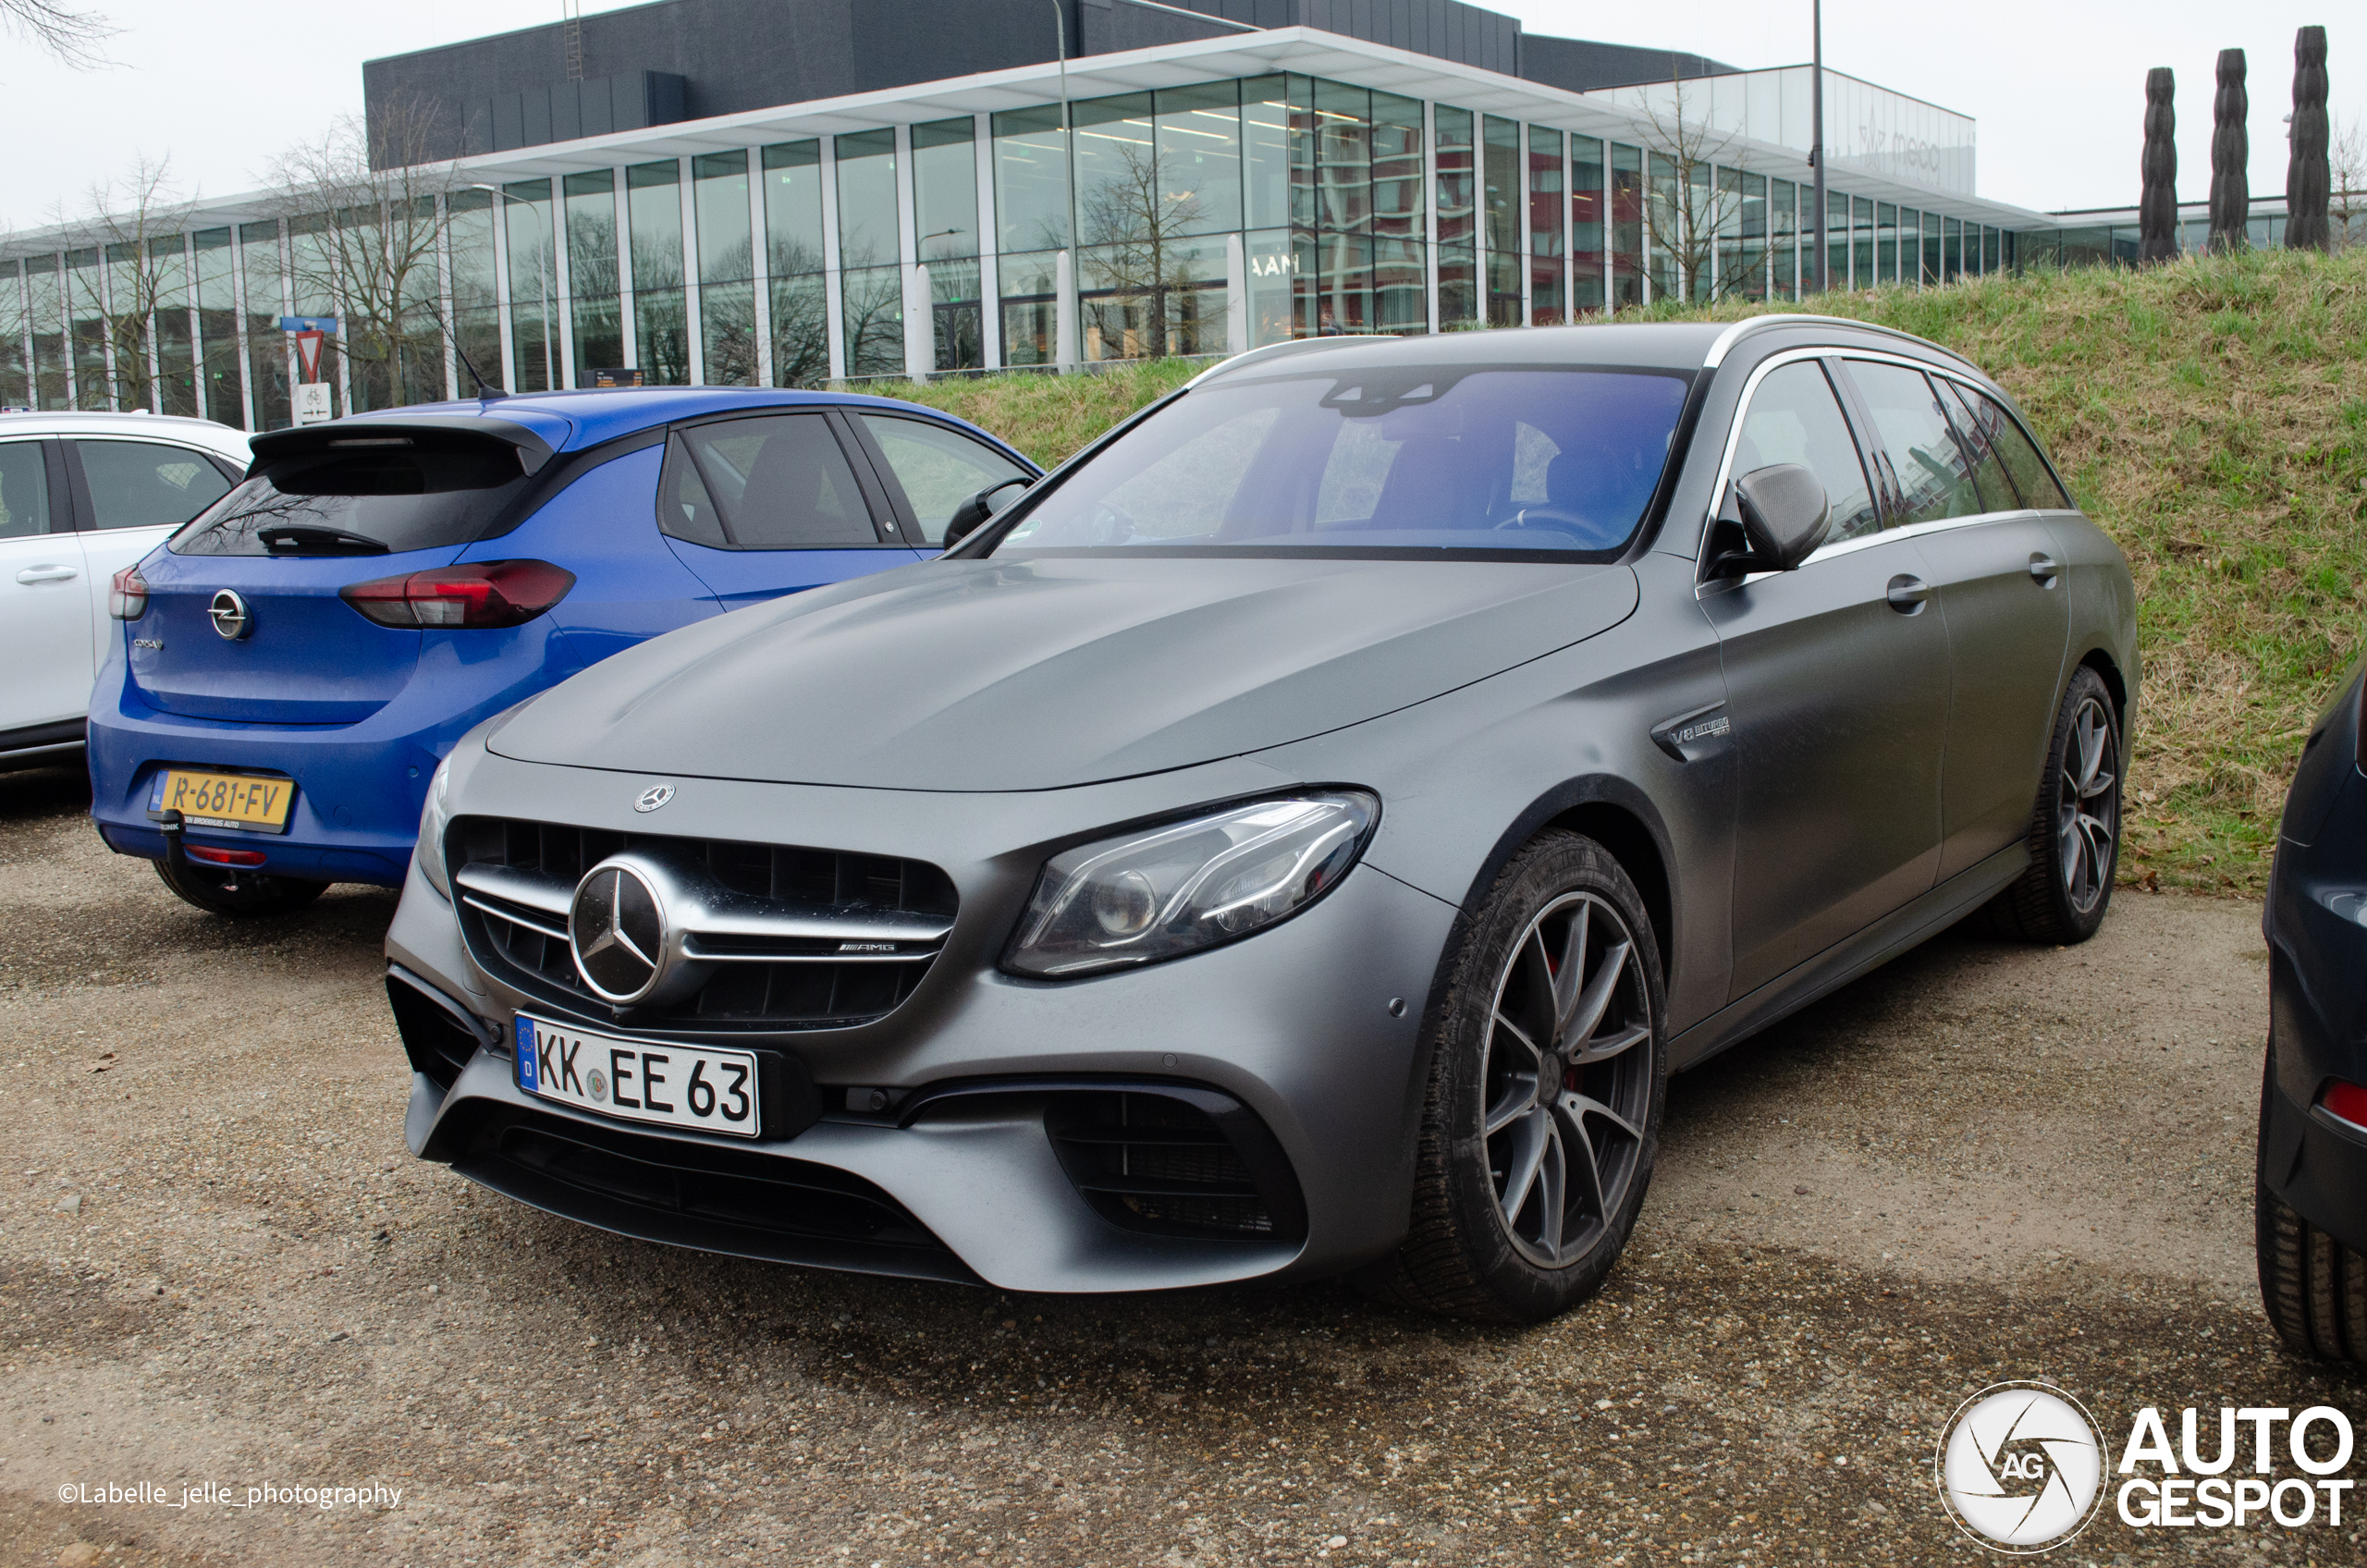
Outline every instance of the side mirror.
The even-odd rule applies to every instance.
[[[1735,499],[1748,546],[1750,570],[1789,570],[1797,569],[1823,541],[1830,526],[1830,508],[1824,488],[1811,471],[1798,464],[1776,464],[1755,470],[1734,482]]]
[[[967,497],[956,507],[949,517],[942,543],[944,548],[950,549],[1017,499],[1016,496],[995,499],[1015,486],[1024,490],[1035,482],[1024,475],[1014,477],[984,488]]]

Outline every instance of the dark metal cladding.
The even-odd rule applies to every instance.
[[[2287,182],[2287,220],[2285,242],[2289,249],[2326,251],[2330,245],[2328,222],[2331,179],[2325,32],[2322,26],[2305,26],[2297,31],[2289,157]]]
[[[2212,176],[2209,210],[2210,245],[2216,251],[2241,250],[2249,244],[2247,226],[2250,213],[2247,68],[2244,50],[2226,49],[2217,55]]]
[[[2142,185],[2139,207],[2140,232],[2140,261],[2152,263],[2174,259],[2177,253],[2176,181],[2177,153],[2175,140],[2175,75],[2169,67],[2156,67],[2148,72],[2141,165]]]

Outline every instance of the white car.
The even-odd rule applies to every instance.
[[[110,633],[109,582],[240,481],[251,459],[246,433],[207,421],[132,412],[0,412],[0,770],[65,760],[80,747],[103,638]]]

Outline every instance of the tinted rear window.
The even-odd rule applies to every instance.
[[[174,536],[168,547],[181,555],[251,556],[400,553],[456,546],[477,539],[502,520],[530,483],[514,448],[497,442],[472,441],[467,444],[368,447],[281,459],[244,482]]]
[[[1543,552],[1604,558],[1621,550],[1643,519],[1665,465],[1688,381],[1669,373],[1517,368],[1379,367],[1363,376],[1287,376],[1210,384],[1158,411],[1067,475],[997,546],[997,555],[1048,549],[1314,550],[1327,552]]]

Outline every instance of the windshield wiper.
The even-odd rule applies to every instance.
[[[380,555],[388,553],[388,546],[382,541],[337,528],[282,524],[258,530],[255,535],[270,552],[282,553],[345,555]]]

